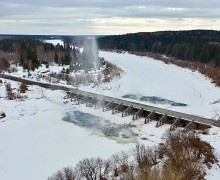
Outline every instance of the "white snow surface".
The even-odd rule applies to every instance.
[[[9,180],[18,179],[29,180],[27,179],[38,180],[45,179],[61,168],[68,166],[73,166],[80,160],[86,157],[97,157],[108,158],[113,154],[122,150],[126,150],[132,147],[135,143],[123,144],[117,143],[117,141],[113,140],[93,134],[90,130],[84,129],[62,120],[66,113],[77,109],[83,112],[88,112],[97,116],[104,117],[113,121],[121,123],[127,121],[119,116],[113,116],[109,114],[103,114],[100,109],[98,111],[91,108],[86,108],[84,105],[80,106],[75,106],[69,103],[65,104],[63,102],[64,92],[47,90],[36,86],[29,86],[29,90],[26,94],[29,98],[23,101],[0,99],[0,110],[6,113],[6,118],[0,120],[0,179]],[[3,97],[5,93],[5,88],[3,84],[0,88],[1,97]],[[12,87],[17,87],[17,82],[11,82]],[[132,121],[130,119],[127,123]]]
[[[142,103],[176,111],[209,118],[216,119],[216,120],[220,118],[220,102],[213,104],[215,102],[220,99],[220,88],[215,86],[210,79],[198,72],[194,72],[190,70],[179,67],[175,65],[168,64],[146,57],[142,57],[126,53],[121,53],[121,54],[114,52],[99,51],[99,56],[104,58],[121,68],[124,72],[121,78],[113,81],[110,83],[102,85],[96,88],[92,88],[88,86],[84,87],[81,87],[81,89],[92,92],[111,96],[119,98],[126,94],[131,94],[143,96],[155,96],[174,101],[187,104],[189,106],[183,107],[179,107],[162,104],[154,104],[147,102],[140,102]]]
[[[77,110],[91,114],[108,120],[113,123],[120,124],[127,124],[134,123],[137,127],[132,130],[139,135],[138,141],[152,147],[162,141],[163,134],[170,128],[167,124],[159,128],[155,127],[156,122],[151,122],[145,125],[143,119],[132,122],[131,117],[121,118],[120,114],[112,116],[111,112],[104,112],[100,109],[87,108],[85,105],[76,105],[72,102],[64,103],[65,92],[59,91],[53,91],[35,86],[29,86],[29,90],[25,94],[29,97],[23,101],[5,99],[5,87],[3,83],[0,87],[0,111],[6,112],[6,118],[0,119],[0,179],[8,180],[17,179],[24,179],[41,180],[45,179],[56,171],[67,166],[74,166],[80,160],[86,157],[94,157],[109,158],[112,154],[135,147],[135,141],[128,143],[120,143],[116,140],[111,139],[95,134],[91,130],[80,127],[64,121],[62,119],[67,112]],[[99,51],[99,55],[120,67],[124,72],[120,79],[115,79],[111,82],[107,84],[103,84],[97,87],[92,86],[79,86],[80,89],[119,98],[123,95],[128,94],[132,94],[146,96],[156,96],[174,101],[189,104],[185,107],[172,107],[172,106],[147,103],[147,104],[211,118],[218,119],[220,115],[220,103],[211,104],[220,99],[220,89],[210,82],[211,80],[197,72],[180,68],[174,65],[168,65],[150,58],[144,57],[140,57],[126,53],[121,54],[110,52]],[[215,149],[219,160],[220,160],[220,133],[219,128],[214,127],[210,129],[209,135],[201,135],[201,137],[212,145]],[[206,178],[210,180],[220,179],[220,169],[216,164],[211,170],[207,170],[207,174]],[[18,68],[19,72],[9,74],[20,77],[27,73]],[[18,87],[20,83],[2,79],[3,82],[11,82],[13,88]],[[61,71],[61,67],[50,67],[57,71]],[[44,66],[37,71],[44,71]]]
[[[45,42],[53,44],[55,47],[58,43],[59,44],[63,46],[64,44],[62,40],[58,39],[49,39],[51,40],[46,40]]]

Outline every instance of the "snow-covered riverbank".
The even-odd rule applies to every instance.
[[[15,100],[8,100],[4,98],[5,94],[5,86],[1,84],[0,89],[1,97],[0,101],[1,105],[1,110],[6,113],[6,117],[0,120],[0,177],[5,180],[20,179],[32,179],[34,180],[45,179],[59,169],[68,166],[74,166],[80,160],[86,157],[95,157],[108,158],[113,154],[123,150],[127,151],[134,147],[136,142],[143,143],[148,146],[158,145],[162,140],[163,134],[169,129],[169,125],[164,125],[159,128],[155,127],[155,122],[153,121],[148,124],[143,124],[144,118],[133,122],[130,116],[122,118],[120,114],[112,115],[110,111],[102,113],[102,109],[95,109],[81,105],[74,105],[74,103],[63,99],[65,92],[59,91],[53,91],[35,86],[30,86],[26,94],[29,97],[23,101]],[[137,135],[132,138],[109,137],[102,133],[99,129],[72,123],[65,121],[66,114],[75,113],[81,112],[84,114],[90,115],[94,118],[97,117],[98,123],[103,127],[110,124],[121,126],[132,123],[136,127],[132,128],[132,133]],[[203,135],[202,138],[210,143],[215,149],[217,153],[220,153],[219,149],[220,145],[218,140],[220,137],[220,133],[217,128],[212,128],[208,135]],[[209,179],[220,177],[219,168],[215,166],[207,172]],[[11,81],[12,87],[18,87],[18,83]],[[118,135],[122,135],[126,132],[121,131]],[[8,82],[10,80],[2,80]]]
[[[91,131],[61,120],[65,117],[65,113],[76,110],[89,113],[102,118],[104,117],[110,121],[112,120],[120,122],[120,116],[115,116],[113,117],[109,114],[105,114],[101,115],[101,111],[90,109],[87,110],[85,106],[76,106],[63,102],[64,92],[47,90],[36,86],[30,86],[29,91],[25,94],[29,97],[24,101],[0,99],[1,111],[5,112],[6,117],[0,120],[0,177],[5,180],[20,179],[30,179],[35,180],[45,179],[57,170],[67,166],[75,165],[80,160],[86,157],[99,157],[107,158],[111,155],[122,150],[126,150],[133,146],[133,143],[125,144],[121,144],[114,140],[101,136],[96,135]],[[5,91],[4,84],[0,88],[1,97],[4,97]],[[12,87],[17,87],[18,82],[11,82]]]
[[[181,68],[175,65],[167,64],[150,58],[133,55],[126,53],[120,53],[99,51],[99,56],[115,64],[125,72],[120,80],[116,80],[106,85],[102,85],[98,88],[84,87],[81,89],[120,98],[127,94],[133,94],[139,96],[146,96],[163,98],[169,100],[185,104],[188,106],[172,106],[169,104],[164,104],[147,102],[141,101],[141,103],[182,112],[200,116],[209,118],[218,119],[220,116],[220,102],[214,103],[220,99],[220,88],[215,86],[211,81],[203,75],[197,72],[193,72],[190,70]]]
[[[169,125],[164,125],[159,128],[155,128],[155,121],[145,125],[143,118],[133,122],[130,116],[122,118],[120,114],[112,115],[110,111],[104,112],[100,109],[89,108],[84,105],[74,105],[74,103],[63,99],[65,92],[59,91],[53,91],[35,86],[30,86],[26,94],[29,97],[23,101],[5,99],[5,88],[4,81],[10,82],[15,89],[19,86],[17,82],[2,79],[4,83],[0,85],[0,111],[5,112],[6,117],[0,120],[0,177],[5,180],[20,179],[28,179],[37,180],[45,179],[56,171],[67,166],[73,166],[80,160],[86,157],[95,157],[108,158],[113,154],[124,150],[128,150],[134,146],[137,141],[149,146],[158,145],[162,140],[162,135],[169,129]],[[158,97],[164,99],[163,103],[155,103],[152,101],[141,101],[141,103],[211,118],[218,119],[220,115],[220,88],[215,87],[210,80],[198,73],[172,65],[168,65],[158,61],[125,53],[119,54],[112,52],[99,51],[99,55],[123,69],[124,73],[120,79],[116,79],[109,83],[96,86],[80,86],[79,89],[115,97],[120,98],[125,95],[131,94],[138,98],[131,98],[131,101],[140,102],[139,97]],[[76,113],[90,114],[92,118],[97,117],[96,125],[100,126],[100,123],[104,120],[102,127],[106,125],[126,126],[131,123],[136,126],[132,130],[132,133],[137,135],[129,139],[121,139],[120,136],[115,138],[109,137],[102,133],[103,129],[91,128],[85,124],[77,124],[77,118],[70,123],[65,117],[69,114]],[[201,137],[212,145],[215,149],[220,161],[220,142],[219,144],[220,135],[219,128],[211,128],[208,135],[201,135]],[[207,179],[220,179],[219,167],[215,166],[212,169],[207,171]],[[186,106],[172,106],[170,102],[176,102],[186,104]],[[13,75],[23,77],[23,71],[21,70]],[[119,130],[119,134],[123,136],[131,131],[125,132]],[[61,67],[51,66],[56,69],[62,70]],[[64,86],[66,82],[62,82]]]

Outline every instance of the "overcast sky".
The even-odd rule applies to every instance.
[[[220,30],[220,0],[138,0],[59,0],[0,0],[0,34],[54,34],[77,35],[110,34],[121,34],[135,32],[145,32],[167,30],[209,29]]]

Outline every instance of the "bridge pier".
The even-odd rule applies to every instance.
[[[78,99],[78,104],[83,104],[90,100],[90,99],[89,95],[87,95],[85,96],[80,99]]]
[[[163,115],[158,121],[157,120],[156,127],[162,126],[167,119],[167,114]]]
[[[108,103],[103,107],[103,112],[110,110],[112,110],[114,102],[115,101],[112,101]]]
[[[191,120],[183,130],[183,132],[187,132],[188,131],[192,128],[194,124],[194,119],[192,122]]]
[[[112,110],[112,114],[116,114],[120,112],[121,112],[122,106],[123,108],[123,103],[122,103],[117,106]]]
[[[81,96],[81,94],[75,94],[77,95],[73,96],[72,100],[73,102],[78,101]]]
[[[97,102],[95,104],[95,109],[102,108],[104,106],[105,100],[106,99],[101,99],[103,100],[97,100]]]
[[[145,124],[149,123],[152,119],[153,118],[155,117],[155,111],[152,111],[145,119]]]
[[[170,131],[175,130],[177,128],[181,121],[180,117],[179,117],[171,124],[170,129]]]
[[[67,94],[66,97],[65,95],[63,99],[69,99],[70,98],[70,94]]]
[[[136,112],[133,116],[133,120],[137,120],[137,119],[141,118],[141,117],[143,114],[143,108],[140,109],[140,110]]]
[[[131,114],[133,109],[133,105],[130,106],[125,110],[122,112],[122,117],[123,117],[127,116]]]
[[[96,98],[93,98],[87,102],[86,103],[86,107],[93,107],[93,105],[96,100]]]

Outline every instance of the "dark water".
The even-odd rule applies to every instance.
[[[125,124],[118,124],[112,123],[108,120],[86,113],[76,110],[77,111],[73,111],[66,113],[66,115],[62,120],[73,124],[90,130],[96,134],[103,135],[106,137],[117,140],[118,141],[125,139],[129,142],[131,142],[134,137],[134,136],[131,129],[130,129],[129,125]]]
[[[140,96],[132,94],[125,94],[127,95],[123,95],[122,97],[127,99],[131,99],[140,101],[149,102],[155,104],[167,104],[172,106],[176,106],[183,107],[188,105],[186,104],[173,101],[158,97],[154,96]]]

